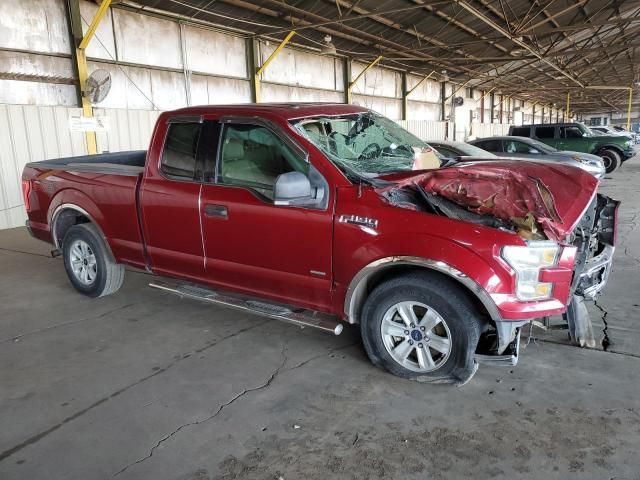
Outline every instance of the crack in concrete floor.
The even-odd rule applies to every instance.
[[[358,342],[354,342],[340,347],[333,348],[327,351],[304,360],[293,366],[282,370],[288,359],[286,355],[286,346],[283,346],[281,356],[283,359],[279,366],[275,369],[266,381],[260,385],[246,389],[235,395],[228,401],[220,405],[214,413],[201,420],[192,421],[181,425],[168,434],[164,436],[152,447],[147,455],[125,466],[113,475],[115,477],[123,473],[130,468],[151,458],[158,447],[163,443],[187,427],[199,425],[209,422],[215,418],[226,408],[247,394],[253,392],[269,387],[279,374],[293,371],[304,366],[317,359],[330,355],[334,352],[355,346]]]
[[[193,356],[193,354],[201,353],[229,339],[248,331],[259,327],[271,321],[272,320],[266,320],[257,324],[246,327],[224,337],[214,342],[180,356],[180,357],[154,372],[128,385],[117,390],[109,395],[104,397],[85,408],[78,411],[62,420],[62,421],[43,431],[30,437],[22,442],[0,453],[0,462],[10,457],[28,446],[35,444],[39,441],[68,423],[84,415],[95,408],[139,385],[165,372],[184,360]]]

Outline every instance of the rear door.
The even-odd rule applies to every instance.
[[[224,122],[221,126],[215,174],[212,181],[203,185],[201,197],[201,214],[204,246],[206,255],[206,274],[209,281],[227,288],[254,293],[283,302],[322,310],[330,306],[332,272],[332,193],[324,208],[315,208],[274,205],[273,189],[277,175],[296,170],[309,176],[310,168],[305,152],[276,127],[254,118]]]
[[[146,248],[154,272],[174,276],[184,276],[199,280],[204,274],[204,252],[201,239],[200,220],[198,207],[200,194],[202,169],[198,160],[201,135],[203,124],[200,117],[170,117],[164,131],[164,146],[159,155],[157,169],[147,169],[147,173],[144,177],[139,200]]]
[[[550,146],[557,148],[560,140],[557,134],[557,127],[554,125],[547,125],[545,126],[538,126],[534,127],[534,132],[535,138]]]

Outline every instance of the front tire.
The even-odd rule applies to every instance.
[[[374,289],[365,303],[362,316],[361,333],[365,349],[372,363],[400,377],[426,382],[464,384],[472,378],[477,369],[474,357],[481,330],[482,320],[477,309],[470,300],[465,291],[451,280],[437,273],[416,272],[397,277],[381,284]]]
[[[124,266],[115,262],[97,228],[91,224],[79,224],[71,227],[66,234],[63,241],[63,255],[65,269],[70,281],[76,290],[89,297],[102,297],[116,292],[123,283],[124,275]]]
[[[609,149],[605,149],[600,152],[600,155],[603,160],[604,166],[607,173],[611,173],[615,171],[621,164],[621,157],[616,151]]]

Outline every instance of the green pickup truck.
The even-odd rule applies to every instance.
[[[510,126],[509,135],[536,139],[560,150],[580,152],[595,154],[603,158],[605,168],[607,173],[611,173],[619,167],[621,163],[634,156],[635,152],[632,141],[627,138],[607,135],[595,136],[583,123],[559,123],[555,124],[538,124],[519,126]]]

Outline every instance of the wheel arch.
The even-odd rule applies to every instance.
[[[92,215],[83,208],[73,203],[62,203],[52,212],[50,224],[51,234],[56,249],[62,249],[62,241],[68,230],[74,225],[86,223],[90,224],[96,231],[103,240],[108,253],[112,259],[115,258],[105,235],[99,224]]]
[[[623,149],[621,146],[614,144],[608,144],[604,145],[599,145],[597,148],[597,153],[600,153],[604,150],[614,150],[622,159],[623,153]]]
[[[501,320],[497,306],[486,291],[475,281],[459,270],[444,262],[419,257],[405,256],[395,256],[379,259],[365,266],[352,279],[345,295],[344,308],[344,314],[347,321],[353,324],[358,323],[364,303],[373,287],[385,279],[412,270],[424,270],[440,274],[455,281],[479,306],[490,319],[496,322]]]

